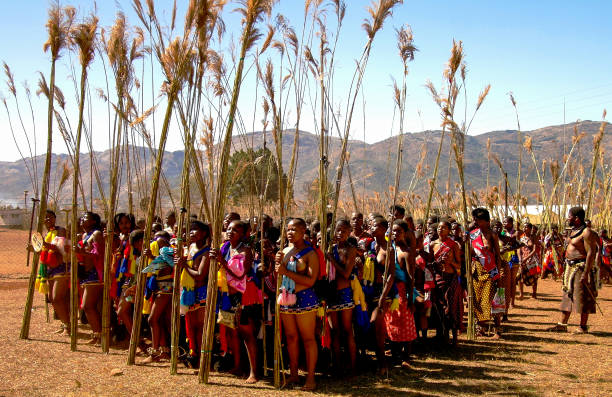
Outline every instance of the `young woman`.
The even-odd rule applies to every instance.
[[[240,342],[241,338],[246,346],[250,367],[249,376],[245,382],[252,383],[257,382],[256,368],[257,364],[257,344],[255,331],[257,322],[261,316],[256,316],[257,311],[249,305],[243,306],[243,295],[247,290],[247,275],[251,274],[253,263],[253,254],[251,248],[244,243],[248,231],[247,224],[239,220],[234,220],[229,223],[225,233],[227,240],[223,245],[220,250],[212,249],[210,255],[216,257],[226,275],[229,298],[231,305],[230,312],[234,313],[237,328],[226,327],[228,343],[233,355],[234,368],[229,372],[237,376],[242,373],[240,356],[241,356]],[[261,306],[258,311],[261,313]]]
[[[129,334],[131,334],[133,321],[132,310],[136,288],[136,267],[138,259],[141,254],[143,245],[144,231],[138,229],[133,231],[129,235],[129,246],[126,248],[122,262],[122,267],[128,273],[124,273],[125,278],[121,284],[121,293],[119,297],[117,309],[117,316],[124,324]]]
[[[181,311],[185,316],[185,322],[186,332],[189,344],[189,354],[187,360],[187,365],[193,368],[197,368],[199,364],[199,356],[205,318],[205,306],[207,298],[207,285],[210,261],[210,255],[206,255],[210,250],[211,235],[209,226],[199,221],[193,221],[190,225],[190,244],[186,258],[180,253],[175,253],[175,265],[179,266],[179,270],[181,275],[180,284],[182,288],[180,297]],[[160,311],[171,301],[171,294],[168,298],[162,297],[158,304]],[[156,301],[160,299],[158,295]]]
[[[381,216],[376,216],[371,221],[370,233],[374,239],[373,254],[373,258],[375,266],[375,274],[373,286],[373,298],[370,306],[374,308],[372,315],[372,319],[375,325],[376,349],[377,360],[379,365],[379,374],[385,374],[388,370],[385,352],[385,345],[386,333],[384,316],[383,311],[385,302],[390,303],[389,292],[394,279],[394,272],[390,264],[387,276],[387,280],[384,279],[385,271],[385,265],[387,262],[387,240],[385,236],[388,226],[387,220]],[[393,255],[393,249],[391,248],[390,254]],[[386,291],[385,286],[389,286]]]
[[[540,272],[539,264],[540,266],[541,247],[537,233],[537,228],[530,223],[526,223],[523,236],[520,239],[521,247],[518,252],[518,256],[521,267],[521,279],[519,283],[520,299],[524,299],[524,285],[528,286],[532,286],[532,297],[537,300],[537,283]]]
[[[68,301],[67,300],[69,288],[69,268],[66,261],[69,257],[70,249],[70,242],[66,238],[66,230],[60,227],[56,226],[56,214],[52,211],[47,209],[45,219],[45,226],[48,232],[44,238],[43,247],[40,253],[40,262],[39,273],[36,280],[37,289],[41,292],[48,294],[54,310],[62,323],[61,327],[56,333],[64,335],[70,335],[70,321]],[[32,246],[28,244],[28,250],[33,251]]]
[[[351,278],[356,276],[353,272],[357,252],[356,248],[347,242],[351,232],[351,227],[348,220],[340,220],[336,223],[334,237],[335,243],[332,247],[332,252],[327,254],[327,260],[334,266],[336,273],[335,281],[336,287],[335,295],[331,297],[328,303],[328,310],[332,325],[332,342],[335,364],[338,369],[342,368],[340,348],[341,348],[341,340],[346,341],[346,345],[350,360],[348,368],[352,375],[355,369],[356,359],[356,347],[352,324],[354,304],[353,299],[353,292],[351,286]]]
[[[155,261],[158,269],[151,276],[147,283],[146,297],[151,296],[152,300],[151,309],[148,318],[148,322],[151,329],[152,338],[152,345],[147,352],[149,356],[142,363],[148,363],[168,359],[170,351],[168,344],[166,329],[169,332],[171,321],[171,307],[170,303],[172,299],[174,272],[174,263],[173,259],[174,251],[169,242],[171,237],[167,231],[163,230],[155,234],[154,239],[149,248],[143,250],[143,254],[151,260],[150,265]],[[149,290],[151,295],[147,294]]]
[[[124,285],[128,287],[130,282],[135,280],[134,275],[136,263],[133,261],[132,246],[130,243],[130,234],[135,228],[135,220],[133,215],[124,213],[117,213],[114,219],[114,225],[115,235],[111,237],[105,231],[104,235],[105,239],[113,238],[113,242],[112,246],[114,258],[111,273],[115,276],[111,288],[111,296],[115,301],[117,305],[117,317],[122,320],[129,334],[132,328],[127,326],[131,324],[131,313],[127,310],[131,309],[131,303],[129,307],[127,302],[123,302],[123,306],[121,307],[122,294]]]
[[[300,347],[297,341],[302,340],[306,356],[307,375],[303,390],[312,390],[316,389],[315,370],[318,352],[315,337],[316,313],[319,306],[319,301],[312,287],[317,279],[319,270],[319,263],[317,255],[310,245],[305,242],[304,237],[306,226],[305,220],[298,218],[293,218],[287,226],[287,239],[290,245],[276,255],[276,270],[279,276],[283,276],[283,285],[293,289],[296,296],[295,304],[288,306],[280,305],[280,315],[289,353],[290,365],[290,374],[289,383],[295,383],[299,382],[298,371],[299,355]]]
[[[101,225],[100,215],[92,212],[86,212],[82,217],[80,222],[81,228],[84,232],[81,237],[80,241],[73,247],[77,255],[78,265],[81,269],[80,285],[83,289],[82,306],[93,332],[92,338],[88,344],[99,345],[100,341],[101,325],[101,314],[98,309],[98,304],[102,296],[103,289],[104,239],[102,232],[100,231]]]
[[[435,275],[438,293],[436,299],[439,312],[444,317],[443,328],[443,333],[446,340],[448,330],[452,330],[453,340],[453,345],[457,344],[457,334],[460,327],[461,317],[462,294],[459,284],[459,277],[461,270],[461,251],[459,245],[450,238],[451,226],[449,222],[445,221],[440,221],[437,229],[438,239],[432,242],[430,251],[434,256],[434,261],[438,270]]]
[[[413,314],[414,308],[412,296],[413,292],[414,266],[414,254],[411,250],[406,239],[406,234],[409,230],[408,225],[403,219],[398,219],[393,222],[391,233],[394,251],[391,260],[394,260],[394,266],[389,268],[394,272],[394,284],[398,294],[399,306],[397,310],[385,310],[385,322],[388,336],[392,343],[392,350],[396,359],[401,360],[402,365],[407,365],[411,351],[411,342],[417,337]]]

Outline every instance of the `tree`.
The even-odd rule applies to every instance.
[[[256,197],[262,195],[265,190],[265,202],[271,202],[278,201],[279,184],[280,180],[279,175],[272,152],[268,148],[262,148],[257,150],[250,149],[237,151],[231,156],[229,168],[230,182],[228,189],[228,198],[235,204],[243,201],[250,196]],[[282,180],[284,186],[287,182],[287,175],[283,173]]]

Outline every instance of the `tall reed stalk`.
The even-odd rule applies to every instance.
[[[75,13],[75,9],[70,7],[61,8],[58,2],[52,4],[49,10],[49,18],[47,22],[48,39],[43,48],[50,51],[51,59],[51,66],[48,104],[47,131],[47,147],[44,170],[42,176],[40,203],[38,216],[38,220],[36,229],[38,233],[42,233],[46,214],[51,168],[53,127],[55,83],[56,62],[60,58],[62,50],[67,46],[68,42],[69,33]],[[39,256],[34,255],[28,286],[28,290],[20,334],[20,339],[27,339],[29,335],[30,321],[33,302],[34,289],[39,263]]]
[[[94,58],[98,21],[97,16],[91,15],[89,19],[78,25],[72,33],[72,40],[78,51],[81,68],[79,102],[78,121],[74,155],[74,166],[72,190],[71,233],[70,239],[75,245],[78,239],[78,202],[77,193],[80,177],[80,149],[83,126],[84,112],[84,106],[86,98],[87,74],[88,68]],[[76,351],[77,346],[78,288],[78,280],[77,275],[78,263],[75,250],[71,250],[70,290],[71,346],[71,351]]]
[[[604,136],[605,128],[607,123],[605,121],[602,121],[598,133],[594,138],[593,143],[593,158],[590,172],[590,176],[588,188],[588,197],[586,213],[586,218],[590,218],[593,213],[591,206],[594,192],[594,184],[597,167],[597,163],[600,155],[600,148],[602,140]],[[604,110],[602,118],[605,120],[606,115],[606,111]]]

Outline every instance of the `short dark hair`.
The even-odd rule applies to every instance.
[[[582,207],[578,206],[577,206],[569,209],[569,213],[573,216],[577,217],[578,218],[583,222],[585,221],[585,211]]]
[[[305,230],[307,227],[307,225],[304,219],[299,217],[295,217],[290,220],[290,223],[292,223],[295,225],[299,225],[303,227]]]
[[[138,229],[131,232],[129,238],[130,245],[132,245],[133,246],[135,242],[139,241],[144,239],[144,231],[140,229]]]
[[[56,216],[55,212],[49,209],[47,209],[46,212],[47,215],[52,215],[55,219],[56,217]]]
[[[382,216],[375,216],[373,221],[375,225],[376,224],[380,224],[384,229],[386,229],[388,228],[388,221]]]
[[[472,217],[476,220],[490,221],[490,215],[488,210],[484,208],[478,208],[474,209],[471,214],[472,214]]]
[[[401,227],[404,231],[404,232],[408,232],[409,231],[409,227],[407,223],[407,222],[402,219],[396,219],[393,223],[393,225],[397,225]]]
[[[345,227],[351,229],[351,227],[350,222],[346,219],[339,219],[336,223],[335,227],[337,228],[340,227]]]
[[[405,214],[405,209],[403,206],[399,205],[392,205],[390,208],[390,209],[393,213],[397,212],[403,217]]]

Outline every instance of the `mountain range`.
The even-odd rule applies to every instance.
[[[500,168],[494,160],[488,158],[487,142],[490,142],[490,152],[498,158],[510,181],[510,190],[514,189],[519,159],[517,130],[500,130],[466,137],[464,161],[466,187],[468,191],[486,188],[488,169],[490,185],[497,185],[502,179]],[[365,192],[382,192],[389,189],[394,180],[398,136],[393,136],[374,143],[352,140],[348,144],[351,175],[357,195]],[[570,151],[575,131],[585,134],[572,155],[587,170],[591,167],[593,149],[592,138],[599,130],[601,122],[582,121],[563,125],[551,126],[523,132],[524,137],[531,137],[533,152],[541,167],[543,162],[558,161],[562,166],[564,154]],[[423,155],[425,155],[414,190],[418,194],[428,190],[427,180],[431,178],[442,132],[438,130],[404,134],[400,189],[406,190]],[[294,194],[297,200],[305,200],[309,187],[318,175],[319,152],[317,135],[300,130],[298,157],[294,188]],[[0,201],[22,203],[24,190],[33,191],[24,162],[20,160],[13,162],[0,162]],[[442,194],[446,190],[449,168],[451,173],[450,191],[458,191],[458,177],[450,142],[450,134],[445,135],[440,157],[437,187]],[[135,197],[140,192],[147,192],[146,178],[134,178],[134,169],[142,176],[151,174],[152,166],[149,151],[141,147],[131,147],[131,154],[133,189]],[[69,156],[65,154],[54,154],[52,159],[51,190],[60,202],[66,204],[70,201],[70,179],[61,192],[56,192],[64,167],[71,169]],[[164,153],[163,171],[172,190],[177,191],[183,162],[184,151],[169,151]],[[274,152],[274,141],[271,133],[255,132],[245,136],[235,137],[232,144],[232,151],[253,147],[257,149],[263,147],[264,143]],[[522,170],[523,180],[522,190],[527,196],[535,194],[538,189],[537,177],[530,154],[523,150]],[[103,186],[108,190],[110,150],[94,152]],[[341,145],[341,139],[334,137],[329,140],[329,174],[332,181],[335,176]],[[283,133],[283,160],[285,173],[289,166],[295,130],[288,130]],[[84,153],[81,157],[81,169],[84,195],[90,200],[90,174],[89,155]],[[603,153],[612,153],[612,141],[604,138],[602,145]],[[120,207],[127,202],[127,188],[122,187],[120,197]],[[44,154],[35,158],[40,174],[44,165]],[[348,176],[346,171],[343,178],[343,191],[348,192]],[[94,181],[93,186],[94,199],[100,197]],[[124,181],[127,172],[122,170]]]

